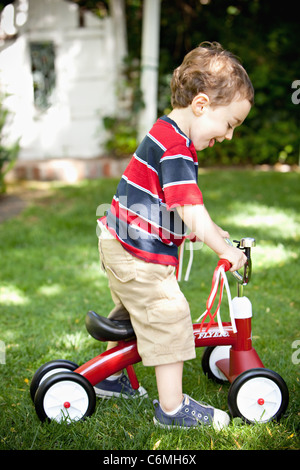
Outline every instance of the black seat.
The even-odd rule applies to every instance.
[[[105,317],[99,315],[93,311],[89,311],[86,316],[85,322],[87,330],[91,336],[97,340],[102,341],[117,341],[126,340],[136,337],[130,320],[111,320]]]

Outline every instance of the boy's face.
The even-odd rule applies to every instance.
[[[234,129],[242,123],[247,116],[251,108],[250,102],[246,99],[232,101],[229,105],[212,107],[204,99],[199,94],[199,100],[195,99],[192,105],[193,117],[189,131],[189,137],[193,142],[195,147],[198,151],[208,147],[212,147],[216,142],[222,142],[224,139],[231,140],[233,135]]]

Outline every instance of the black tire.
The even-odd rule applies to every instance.
[[[274,420],[279,421],[282,416],[285,412],[288,406],[289,398],[289,394],[287,386],[281,376],[274,371],[262,368],[255,368],[244,372],[237,377],[231,385],[228,394],[228,406],[232,416],[241,418],[247,423],[261,423]]]
[[[65,422],[69,423],[86,419],[94,413],[96,402],[96,395],[93,387],[87,379],[83,376],[74,372],[59,372],[47,378],[40,385],[35,395],[34,403],[37,415],[42,422],[54,420],[60,423]]]
[[[35,394],[42,380],[44,380],[46,375],[49,376],[55,373],[65,371],[72,371],[76,370],[79,366],[75,363],[71,361],[65,360],[53,360],[46,363],[39,368],[35,373],[32,379],[30,386],[30,394],[33,401],[34,401]]]
[[[203,354],[202,359],[202,368],[205,375],[210,379],[218,383],[223,383],[228,381],[224,374],[215,366],[215,360],[224,359],[229,357],[229,352],[230,346],[213,346],[211,347],[206,347]]]

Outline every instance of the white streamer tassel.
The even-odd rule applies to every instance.
[[[223,296],[224,285],[225,287],[228,301],[229,311],[232,328],[234,333],[238,332],[237,331],[234,315],[232,304],[232,299],[227,277],[223,266],[221,264],[215,271],[214,275],[215,281],[213,285],[206,305],[207,307],[205,311],[195,322],[199,322],[201,319],[203,323],[205,318],[209,314],[211,318],[211,310],[213,306],[219,286],[221,280],[222,280],[221,284],[220,291],[218,306],[213,316],[216,316],[219,329],[222,336],[226,335],[222,323],[221,316],[220,307]],[[180,247],[179,254],[179,264],[177,274],[177,280],[180,282],[182,277],[183,263],[185,239]],[[188,264],[184,280],[188,281],[190,274],[193,262],[194,255],[193,244],[192,242],[189,242],[189,247],[190,255]]]
[[[199,322],[201,319],[203,325],[205,318],[209,315],[212,322],[211,310],[216,297],[217,291],[219,287],[220,279],[222,279],[221,287],[220,292],[218,306],[213,316],[214,318],[216,315],[219,329],[222,336],[226,335],[225,334],[221,318],[220,307],[223,295],[223,286],[225,285],[228,301],[230,317],[232,327],[235,334],[237,332],[233,310],[232,306],[232,302],[230,290],[227,278],[223,266],[220,266],[215,272],[215,281],[207,301],[207,307],[205,311],[195,322]]]

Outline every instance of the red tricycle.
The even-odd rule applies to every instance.
[[[232,273],[237,280],[238,290],[237,296],[231,299],[229,286],[225,272],[230,269],[230,263],[226,260],[220,260],[213,274],[212,287],[204,313],[193,326],[195,347],[206,347],[202,359],[202,369],[207,376],[217,382],[229,382],[228,407],[232,417],[239,417],[247,423],[265,422],[280,419],[287,409],[289,398],[288,388],[282,377],[272,370],[266,369],[252,345],[252,335],[251,326],[252,308],[250,300],[243,295],[243,287],[249,283],[251,275],[251,248],[256,245],[254,238],[242,238],[236,245],[243,250],[248,258],[241,275],[238,271]],[[68,360],[53,360],[41,366],[34,375],[29,388],[36,412],[41,421],[51,420],[72,422],[84,419],[93,414],[96,404],[94,385],[125,368],[133,389],[138,390],[139,384],[133,366],[140,361],[135,334],[130,321],[114,321],[99,315],[93,311],[88,311],[86,318],[86,328],[90,335],[98,341],[118,341],[118,346],[104,352],[80,366]],[[227,293],[230,318],[230,322],[221,322],[220,308],[224,287]],[[212,311],[215,300],[218,306]]]

